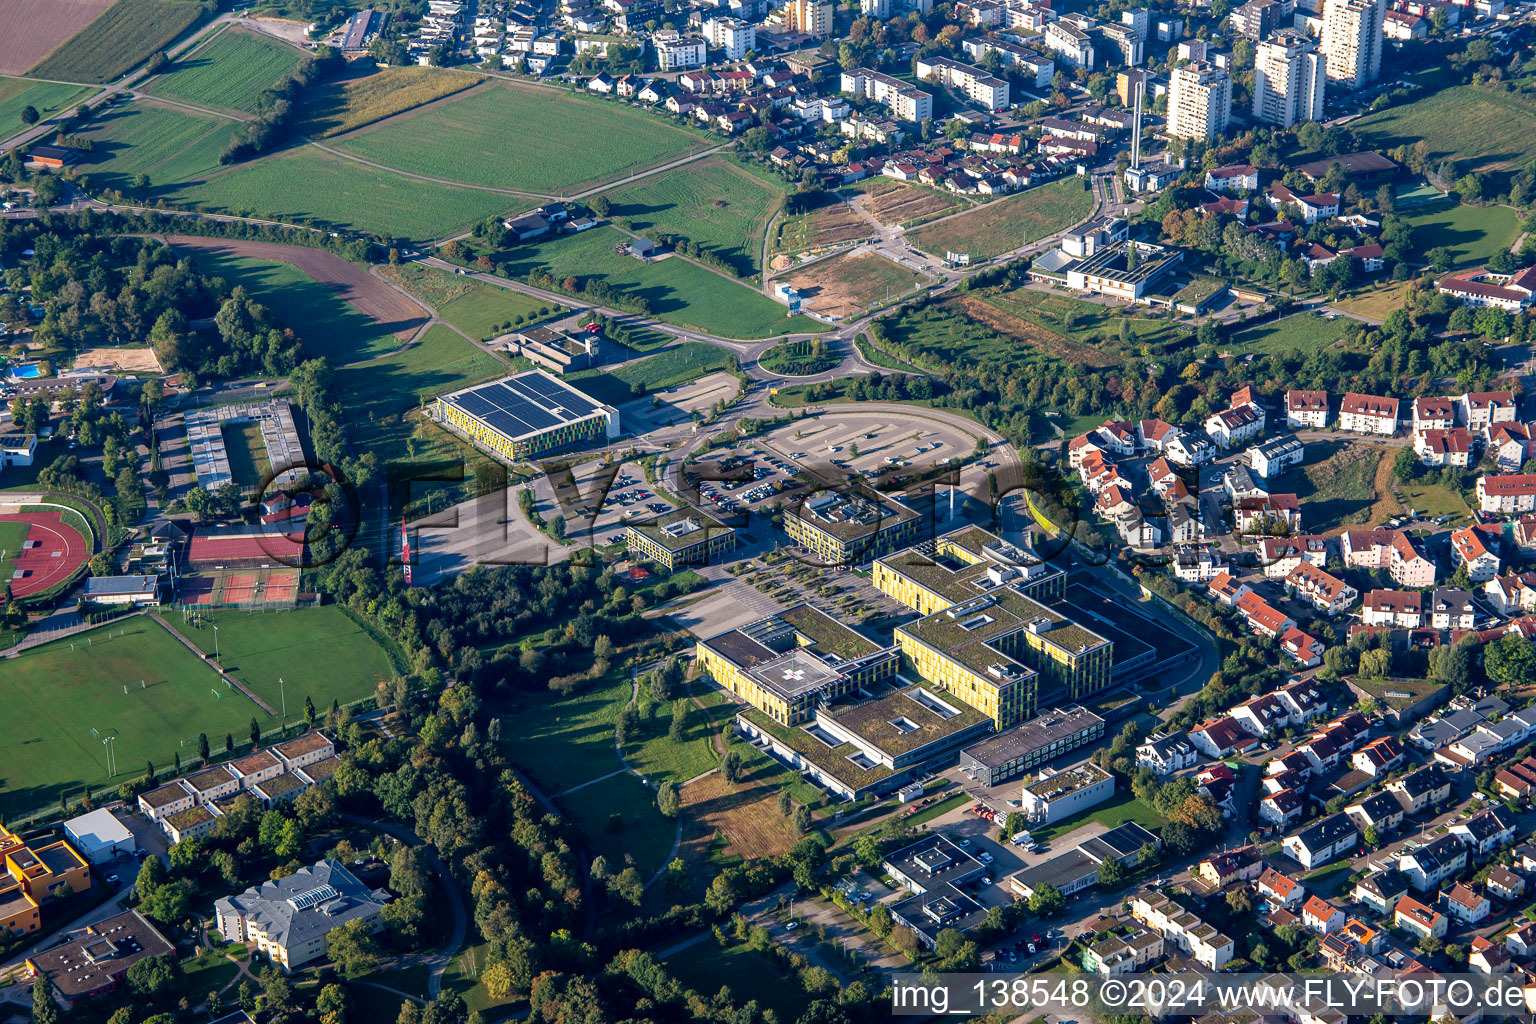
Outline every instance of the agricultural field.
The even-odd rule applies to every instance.
[[[36,82],[15,78],[0,78],[0,138],[9,138],[27,128],[21,118],[22,109],[31,105],[45,120],[95,95],[97,89],[46,82]]]
[[[814,250],[872,237],[875,229],[859,216],[848,203],[839,201],[829,203],[810,211],[783,219],[776,226],[770,248],[776,253],[796,253]],[[774,270],[789,267],[789,258],[785,256],[774,261]]]
[[[360,451],[373,450],[383,462],[402,461],[412,456],[415,425],[407,416],[429,397],[509,372],[508,366],[499,359],[479,349],[444,325],[435,325],[410,347],[373,361],[339,369],[335,376],[337,392],[346,414],[345,421],[350,442]],[[422,454],[427,445],[421,445],[414,450]]]
[[[255,113],[260,92],[275,85],[309,58],[304,52],[271,38],[238,28],[227,28],[180,57],[155,77],[145,91],[203,106]]]
[[[1338,347],[1357,325],[1355,321],[1341,317],[1331,320],[1309,313],[1299,313],[1243,331],[1233,336],[1224,347],[1238,353],[1279,354],[1298,350],[1308,355],[1329,347]]]
[[[117,0],[98,17],[29,71],[32,77],[75,82],[104,83],[117,79],[146,60],[155,52],[163,49],[193,25],[203,13],[202,5],[194,0]]]
[[[349,79],[324,86],[306,104],[306,119],[300,127],[303,133],[313,138],[330,137],[368,125],[422,105],[470,88],[484,81],[482,76],[440,68],[414,66],[383,69],[374,74]]]
[[[727,262],[739,277],[752,276],[760,271],[761,241],[768,225],[783,202],[784,190],[724,157],[712,157],[607,193],[613,220],[623,220],[630,230],[644,235],[659,232],[684,236]]]
[[[725,853],[749,858],[787,853],[799,837],[791,821],[780,813],[777,806],[777,772],[758,769],[733,786],[718,773],[697,779],[682,790],[682,803],[689,817],[689,831],[707,841],[721,833],[726,839]]]
[[[1495,173],[1494,193],[1504,191],[1507,176],[1536,158],[1536,110],[1525,95],[1496,92],[1484,87],[1466,85],[1440,90],[1410,104],[1389,108],[1351,122],[1349,128],[1360,137],[1366,148],[1383,150],[1424,140],[1430,148],[1428,158],[1433,165],[1446,158],[1456,160],[1459,173],[1477,170]]]
[[[511,83],[484,84],[426,111],[410,112],[333,139],[333,144],[350,154],[409,173],[448,178],[466,184],[566,195],[709,147],[708,141],[654,117],[611,103],[563,91]]]
[[[228,731],[244,737],[253,714],[264,726],[275,725],[239,691],[230,691],[198,657],[148,617],[140,616],[31,650],[9,661],[0,677],[0,698],[8,710],[7,742],[0,745],[0,812],[8,821],[24,813],[55,806],[63,793],[77,798],[82,786],[117,786],[107,778],[101,736],[116,735],[115,752],[123,776],[137,777],[148,760],[165,767],[186,742],[194,753],[198,732],[221,737]]]
[[[201,268],[230,282],[244,287],[302,339],[306,357],[325,357],[335,366],[375,357],[398,348],[404,340],[392,331],[405,327],[406,336],[427,318],[420,309],[409,323],[396,321],[382,323],[337,295],[335,285],[320,282],[291,263],[235,256],[226,251],[199,251],[194,258]]]
[[[950,251],[969,254],[972,261],[989,259],[1065,229],[1087,217],[1095,207],[1094,193],[1075,177],[1062,179],[1024,192],[1016,196],[990,203],[910,232],[913,243],[938,259]]]
[[[334,699],[344,703],[374,695],[377,682],[388,680],[394,672],[388,652],[339,606],[325,605],[280,611],[251,612],[226,609],[199,612],[196,619],[184,623],[180,615],[167,612],[162,618],[179,634],[211,656],[214,650],[213,625],[217,625],[217,639],[221,665],[276,710],[282,708],[285,697],[290,720],[301,716],[307,697],[323,715]]]
[[[149,177],[149,196],[165,196],[179,184],[206,176],[219,167],[219,157],[236,133],[236,121],[195,114],[145,99],[112,106],[93,119],[82,133],[93,140],[94,148],[80,163],[81,172],[90,177],[93,188],[112,188],[144,195],[144,190],[133,190],[133,178],[141,173]]]
[[[1469,206],[1453,201],[1441,201],[1416,207],[1399,215],[1413,228],[1414,247],[1421,253],[1437,247],[1449,247],[1457,266],[1480,265],[1499,252],[1507,252],[1519,234],[1519,212],[1504,206]]]
[[[114,0],[7,0],[0,8],[0,74],[7,75],[23,74],[89,24],[113,4]]]
[[[567,308],[520,293],[415,263],[406,263],[379,268],[385,277],[405,288],[436,310],[440,318],[462,331],[481,340],[488,340],[519,327],[563,314]]]
[[[584,371],[568,375],[565,379],[585,393],[604,403],[614,405],[630,400],[635,394],[633,389],[637,386],[648,393],[697,380],[709,373],[736,368],[737,362],[732,353],[710,344],[690,341],[609,371],[598,370]]]
[[[886,226],[911,223],[918,220],[932,218],[963,209],[967,205],[963,200],[917,185],[897,182],[893,179],[878,177],[859,184],[856,189],[865,195],[864,206],[871,216]]]
[[[838,254],[805,267],[778,279],[787,282],[800,292],[803,304],[823,315],[846,319],[857,315],[873,306],[902,296],[921,286],[925,280],[923,276],[867,249],[859,252]]]
[[[804,316],[788,317],[783,306],[752,288],[732,282],[718,274],[675,255],[647,263],[613,250],[630,239],[614,228],[600,227],[576,235],[518,247],[498,257],[514,277],[525,278],[536,268],[545,268],[558,280],[571,275],[583,282],[596,278],[627,295],[645,297],[657,319],[731,338],[763,338],[780,334],[826,330],[825,326]]]
[[[333,156],[312,147],[302,147],[269,156],[181,186],[169,197],[216,212],[260,216],[273,215],[331,227],[374,232],[398,238],[430,239],[464,229],[491,216],[524,210],[536,204],[493,193],[415,180]]]
[[[1304,506],[1306,531],[1311,532],[1327,532],[1369,523],[1372,519],[1371,510],[1378,497],[1377,475],[1385,457],[1388,468],[1396,451],[1362,443],[1330,442],[1308,445],[1306,464],[1289,470],[1276,481],[1272,489],[1273,493],[1295,493]]]

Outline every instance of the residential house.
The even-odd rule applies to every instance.
[[[1227,193],[1239,191],[1257,191],[1259,186],[1259,169],[1251,165],[1230,165],[1207,171],[1204,183],[1206,188],[1215,192]]]
[[[1424,595],[1414,591],[1394,591],[1377,589],[1368,592],[1362,604],[1361,617],[1365,625],[1407,629],[1419,629],[1423,622],[1423,609]]]
[[[1284,788],[1268,794],[1261,799],[1258,814],[1260,818],[1280,828],[1286,828],[1305,817],[1306,801],[1302,793],[1295,788]]]
[[[1218,549],[1204,546],[1182,546],[1175,549],[1173,570],[1176,577],[1185,583],[1206,583],[1225,571],[1226,562]],[[1179,504],[1170,509],[1170,541],[1180,543],[1187,536],[1198,531],[1183,528],[1187,524],[1194,522],[1193,515],[1185,505]]]
[[[1387,568],[1390,576],[1401,586],[1418,589],[1432,585],[1436,575],[1435,564],[1419,553],[1406,533],[1396,530],[1377,529],[1358,531],[1346,531],[1340,541],[1340,549],[1346,568]]]
[[[1325,391],[1289,390],[1285,394],[1287,426],[1293,429],[1309,428],[1314,429],[1326,428],[1329,418],[1329,394]]]
[[[1445,916],[1432,908],[1408,896],[1403,896],[1394,907],[1393,918],[1394,926],[1400,928],[1421,940],[1428,938],[1444,939],[1447,928],[1447,920]]]
[[[1353,754],[1351,762],[1356,769],[1374,777],[1383,777],[1403,763],[1406,755],[1401,743],[1394,736],[1384,736],[1370,742]]]
[[[1340,208],[1340,195],[1331,193],[1322,193],[1306,195],[1296,193],[1281,183],[1275,182],[1269,188],[1267,194],[1269,205],[1277,211],[1283,211],[1286,206],[1293,206],[1298,210],[1304,223],[1310,225],[1321,219],[1326,219],[1338,215]]]
[[[1239,499],[1233,504],[1234,524],[1238,533],[1249,533],[1279,529],[1294,532],[1302,529],[1301,506],[1295,493],[1276,494]]]
[[[1338,813],[1321,819],[1301,831],[1286,837],[1282,842],[1282,850],[1309,871],[1346,854],[1358,840],[1358,833],[1355,826],[1346,814]]]
[[[1306,898],[1306,891],[1303,885],[1272,867],[1267,867],[1255,883],[1255,891],[1261,897],[1275,905],[1293,909],[1299,906]]]
[[[1390,793],[1380,791],[1345,807],[1345,812],[1362,831],[1371,827],[1381,834],[1393,832],[1401,825],[1404,815],[1402,807]]]
[[[1306,600],[1325,615],[1332,616],[1342,613],[1352,606],[1359,596],[1354,588],[1322,569],[1304,561],[1285,577],[1285,585],[1293,596]]]
[[[1532,430],[1533,424],[1515,422],[1495,424],[1487,428],[1484,435],[1488,453],[1493,456],[1498,468],[1507,473],[1517,473],[1536,452],[1536,437]]]
[[[1489,869],[1486,882],[1489,893],[1505,902],[1510,902],[1522,896],[1527,888],[1524,877],[1501,865],[1495,865]]]
[[[1211,598],[1229,607],[1236,607],[1239,601],[1252,592],[1251,588],[1245,583],[1224,571],[1216,575],[1209,584],[1207,590]]]
[[[1305,900],[1300,917],[1304,928],[1326,935],[1343,928],[1346,919],[1343,911],[1315,894]]]
[[[1430,430],[1447,430],[1456,424],[1456,400],[1451,398],[1428,396],[1422,396],[1414,399],[1412,406],[1412,427],[1415,434]]]
[[[1496,514],[1510,514],[1531,512],[1536,509],[1536,474],[1494,474],[1480,477],[1475,485],[1480,510],[1485,513]]]
[[[1372,872],[1356,882],[1351,894],[1353,901],[1369,907],[1378,914],[1387,915],[1408,890],[1408,883],[1405,877],[1392,866]]]
[[[1472,436],[1465,428],[1457,427],[1448,429],[1430,429],[1414,434],[1414,450],[1422,464],[1434,467],[1454,466],[1463,468],[1470,464],[1472,445]]]
[[[1485,598],[1501,616],[1536,612],[1536,573],[1524,573],[1495,578],[1487,581],[1484,587]]]
[[[1304,461],[1305,445],[1292,434],[1260,443],[1249,451],[1251,466],[1262,477],[1266,479],[1276,476],[1293,466],[1299,465]]]
[[[1468,965],[1474,970],[1487,975],[1504,973],[1512,969],[1511,957],[1508,949],[1503,945],[1495,943],[1479,934],[1473,938],[1469,946],[1469,954]]]
[[[1408,880],[1411,887],[1421,892],[1429,891],[1438,887],[1443,880],[1456,874],[1466,867],[1468,853],[1467,848],[1462,842],[1447,834],[1424,845],[1404,850],[1399,857],[1398,868]]]
[[[1230,407],[1209,417],[1205,424],[1206,432],[1220,448],[1226,449],[1259,435],[1265,427],[1265,413],[1255,400],[1250,387],[1245,387],[1233,394]]]
[[[1280,645],[1282,652],[1292,659],[1300,668],[1311,668],[1321,664],[1325,647],[1321,641],[1297,628],[1292,628],[1281,636]]]
[[[1341,403],[1339,429],[1349,432],[1389,436],[1396,435],[1399,403],[1397,398],[1350,393],[1346,393]]]
[[[1466,567],[1469,579],[1476,583],[1492,580],[1498,573],[1500,566],[1499,556],[1488,548],[1488,542],[1496,545],[1499,531],[1497,527],[1491,528],[1472,526],[1452,532],[1450,539],[1452,552],[1458,565]]]
[[[1436,629],[1461,630],[1471,630],[1474,626],[1475,611],[1470,593],[1456,588],[1442,588],[1434,590],[1429,608],[1430,627]]]
[[[1136,753],[1136,763],[1138,767],[1148,767],[1160,776],[1165,776],[1194,767],[1200,760],[1199,752],[1186,734],[1181,731],[1169,734],[1157,733],[1138,746]]]
[[[1327,541],[1322,535],[1298,535],[1290,537],[1261,537],[1258,544],[1258,558],[1267,579],[1283,579],[1304,563],[1320,568],[1327,563]]]
[[[1197,749],[1213,759],[1219,759],[1235,753],[1244,753],[1256,746],[1258,739],[1240,727],[1231,718],[1223,717],[1204,722],[1188,731],[1189,740]]]
[[[1514,394],[1509,391],[1491,392],[1470,392],[1456,398],[1458,420],[1474,433],[1482,433],[1495,424],[1515,422],[1516,416],[1516,403]],[[1536,275],[1531,279],[1536,282]]]
[[[1486,896],[1475,891],[1466,884],[1458,882],[1442,895],[1441,903],[1449,915],[1464,925],[1476,925],[1485,920],[1491,911],[1491,903]]]
[[[1473,856],[1483,858],[1503,846],[1510,845],[1514,840],[1516,828],[1513,818],[1506,813],[1502,816],[1497,810],[1486,810],[1464,821],[1452,825],[1450,834],[1462,841]]]
[[[1271,638],[1277,638],[1290,629],[1296,627],[1297,623],[1262,599],[1255,593],[1250,592],[1238,600],[1236,607],[1244,616],[1250,628],[1255,632]]]

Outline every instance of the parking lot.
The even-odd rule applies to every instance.
[[[623,463],[616,468],[599,460],[591,460],[555,477],[551,482],[558,507],[542,513],[547,517],[558,511],[567,517],[567,536],[591,539],[598,546],[623,541],[625,523],[646,519],[669,511],[674,507],[671,502],[656,493],[646,481],[643,469],[637,463]]]

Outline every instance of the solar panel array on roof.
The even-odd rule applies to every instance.
[[[599,409],[598,404],[574,390],[535,371],[480,385],[446,399],[506,436],[515,438],[546,430],[589,417]]]

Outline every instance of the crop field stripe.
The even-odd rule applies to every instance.
[[[216,108],[254,112],[261,92],[272,87],[309,58],[301,51],[278,41],[272,41],[241,29],[227,28],[216,33],[164,69],[148,87],[147,92]]]
[[[194,24],[203,14],[202,5],[194,0],[118,0],[111,7],[28,72],[29,76],[61,81],[104,83],[118,78],[147,59],[153,53],[164,48]]]
[[[147,174],[153,186],[167,186],[217,169],[219,156],[236,130],[234,122],[159,104],[147,98],[111,108],[93,121],[84,132],[96,145],[81,167],[93,179],[113,187],[129,188],[129,179],[139,173]]]

